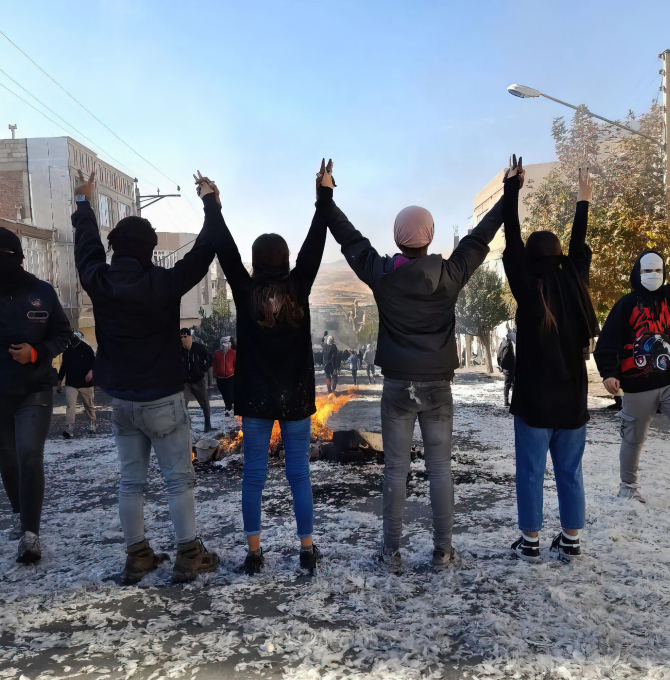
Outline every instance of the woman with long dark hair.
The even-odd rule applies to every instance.
[[[559,238],[551,231],[537,231],[531,234],[524,245],[521,236],[517,199],[524,179],[521,157],[513,162],[504,179],[503,216],[506,242],[503,261],[509,284],[518,306],[515,382],[510,411],[514,416],[515,434],[517,502],[519,525],[522,535],[512,546],[513,552],[522,559],[533,562],[541,560],[538,534],[543,524],[543,490],[547,451],[551,453],[556,481],[562,530],[553,540],[551,547],[564,562],[581,554],[579,534],[585,523],[585,500],[582,471],[582,459],[586,438],[588,380],[584,358],[591,341],[598,333],[598,325],[588,285],[592,252],[585,242],[589,203],[592,192],[588,173],[579,172],[578,200],[567,256],[563,254]]]
[[[264,561],[260,540],[261,526],[261,501],[268,470],[269,447],[274,421],[279,420],[285,452],[286,475],[292,490],[298,537],[301,543],[300,566],[313,569],[321,555],[312,541],[313,521],[313,504],[309,466],[311,415],[315,413],[315,384],[310,322],[309,295],[321,262],[327,234],[326,217],[320,206],[324,198],[331,203],[333,186],[331,161],[326,169],[324,162],[317,176],[317,207],[311,226],[297,258],[295,267],[290,269],[288,244],[279,234],[262,234],[252,245],[252,273],[247,271],[217,202],[212,200],[206,204],[207,215],[225,235],[215,245],[221,266],[232,291],[237,311],[237,335],[238,347],[234,379],[235,415],[241,416],[244,442],[244,467],[242,487],[242,505],[244,529],[248,542],[248,552],[245,562],[247,573],[255,573],[262,568]],[[219,192],[215,185],[205,178],[199,182],[203,191]]]

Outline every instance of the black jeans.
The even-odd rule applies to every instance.
[[[0,475],[14,513],[20,513],[21,532],[30,531],[39,535],[40,522],[45,488],[43,455],[45,441],[49,430],[53,409],[53,391],[49,390],[32,394],[25,398],[0,397]]]
[[[204,377],[196,382],[186,382],[184,386],[185,388],[185,396],[186,406],[188,406],[190,396],[192,395],[202,409],[206,423],[209,422],[211,410],[210,409],[209,397],[207,389],[207,381],[206,377]]]
[[[225,405],[225,409],[228,411],[232,410],[234,399],[234,378],[231,376],[227,378],[216,377],[216,381]]]

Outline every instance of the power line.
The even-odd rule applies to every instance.
[[[170,178],[126,142],[71,94],[17,45],[3,32],[0,29],[0,34],[32,63],[75,102],[105,128],[134,153],[172,183],[176,186],[180,186],[175,181]]]

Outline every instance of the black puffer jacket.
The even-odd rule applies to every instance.
[[[92,387],[94,383],[86,381],[86,376],[94,367],[95,357],[95,353],[91,347],[81,339],[77,344],[71,344],[63,353],[62,362],[58,377],[59,380],[65,380],[66,385],[75,388],[81,388]]]
[[[593,356],[603,380],[611,377],[619,379],[624,392],[634,393],[663,388],[670,385],[670,286],[665,284],[655,291],[648,291],[640,282],[640,260],[645,254],[656,253],[663,261],[663,281],[665,282],[665,259],[654,250],[645,250],[637,259],[630,276],[632,292],[625,295],[614,305],[603,327]]]
[[[202,379],[209,368],[212,364],[212,354],[207,350],[203,344],[193,341],[190,350],[182,346],[182,360],[185,364],[186,382],[191,383],[195,383]]]
[[[448,259],[436,254],[413,259],[395,267],[395,257],[380,256],[367,238],[357,231],[340,209],[331,201],[328,213],[328,225],[346,260],[358,277],[371,288],[379,311],[379,332],[375,364],[381,367],[383,375],[394,379],[423,381],[450,380],[459,364],[455,334],[455,307],[458,295],[473,273],[483,262],[489,251],[489,244],[502,223],[502,199],[487,214],[472,232],[461,240]]]
[[[51,285],[20,269],[14,285],[0,293],[0,396],[12,396],[21,397],[45,390],[57,384],[57,372],[52,366],[52,360],[66,348],[72,333],[69,321],[64,313],[55,291]],[[15,361],[8,351],[11,345],[26,342],[37,350],[37,362],[23,365]]]

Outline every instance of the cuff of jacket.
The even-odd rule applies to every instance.
[[[620,368],[613,369],[604,371],[600,371],[600,376],[603,381],[609,378],[614,378],[620,381],[621,375]]]
[[[84,215],[86,213],[91,213],[95,218],[91,205],[89,201],[82,201],[76,203],[76,211],[72,214],[71,219],[73,226],[76,227],[77,225],[77,218]]]
[[[41,363],[47,359],[50,355],[50,352],[46,346],[42,344],[37,344],[32,347],[36,354],[36,357],[33,363]]]
[[[333,188],[324,186],[319,186],[317,190],[317,200],[315,206],[319,209],[324,209],[330,207],[333,201]]]

